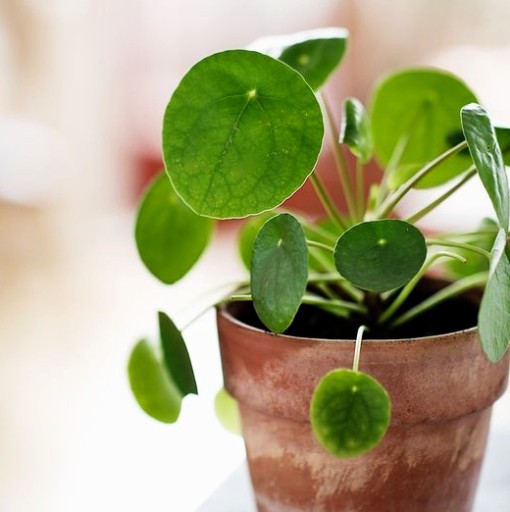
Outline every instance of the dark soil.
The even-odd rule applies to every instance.
[[[370,329],[364,336],[368,339],[392,339],[411,338],[438,335],[474,327],[477,322],[477,316],[480,298],[480,292],[472,292],[442,303],[436,307],[422,314],[403,326],[394,329],[382,328],[378,326],[369,325]],[[330,339],[351,339],[356,337],[358,326],[369,323],[366,318],[356,317],[347,320],[336,316],[314,306],[302,305],[293,322],[285,334],[302,337]],[[230,304],[229,309],[234,316],[244,323],[260,329],[267,330],[258,318],[252,304],[248,302]],[[404,304],[399,312],[418,304],[445,284],[439,281],[431,281],[414,292]]]

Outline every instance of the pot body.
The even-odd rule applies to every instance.
[[[496,364],[489,363],[483,354],[474,328],[445,335],[401,340],[367,340],[363,342],[360,369],[378,379],[388,391],[392,401],[392,421],[385,438],[375,449],[361,456],[349,459],[339,459],[324,451],[315,439],[309,421],[309,406],[314,389],[324,374],[334,368],[351,368],[354,350],[354,340],[323,340],[271,334],[239,322],[235,313],[240,303],[218,310],[218,325],[225,387],[239,402],[244,436],[251,478],[259,512],[469,512],[472,507],[487,438],[492,404],[506,389],[508,374],[509,354]]]

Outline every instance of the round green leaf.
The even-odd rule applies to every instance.
[[[342,60],[346,50],[349,33],[345,28],[329,27],[304,31],[288,35],[271,36],[258,39],[250,45],[249,49],[257,51],[281,60],[291,66],[301,74],[315,91],[325,83],[330,74],[338,67]]]
[[[225,429],[235,434],[241,434],[241,422],[238,403],[224,388],[221,388],[216,395],[214,403],[216,416]]]
[[[371,159],[373,148],[373,144],[370,123],[368,116],[361,102],[355,98],[347,98],[343,104],[343,108],[342,123],[340,137],[340,142],[346,144],[354,155],[363,163],[367,163]]]
[[[163,153],[166,170],[178,194],[195,212],[209,217],[226,218],[244,217],[276,207],[297,190],[313,170],[321,148],[324,130],[321,110],[313,92],[301,75],[282,62],[258,53],[244,50],[233,50],[212,55],[199,62],[186,74],[172,96],[165,113],[163,131]]]
[[[479,311],[478,323],[481,345],[490,362],[496,362],[502,358],[510,346],[510,261],[509,257],[510,247],[506,233],[502,228],[498,234],[491,255],[491,269]]]
[[[193,266],[206,248],[211,236],[213,228],[213,220],[198,216],[183,203],[175,193],[168,178],[165,174],[161,174],[150,184],[139,207],[135,229],[135,235],[136,243],[141,260],[153,275],[166,284],[174,283],[184,276]]]
[[[501,151],[497,140],[495,131],[485,110],[479,104],[470,104],[462,108],[461,112],[462,128],[467,141],[470,153],[481,180],[491,200],[501,227],[507,232],[509,228],[510,210],[510,196],[509,185]]]
[[[250,270],[251,266],[251,261],[255,239],[260,229],[265,223],[268,220],[276,215],[276,213],[271,211],[269,212],[265,212],[246,221],[239,234],[238,244],[239,252],[241,259],[247,270]]]
[[[130,356],[128,364],[128,373],[131,389],[140,407],[148,414],[155,419],[167,423],[172,423],[177,420],[180,412],[182,397],[178,389],[169,376],[163,364],[157,357],[153,347],[145,340],[140,340],[135,346]]]
[[[262,322],[272,331],[278,333],[285,331],[290,325],[300,305],[307,286],[308,270],[308,251],[304,231],[300,224],[292,215],[284,213],[272,218],[266,222],[259,232],[254,243],[251,270],[251,292],[255,309]]]
[[[351,457],[367,452],[373,448],[382,440],[390,424],[391,412],[391,402],[387,392],[379,382],[370,376],[363,373],[345,369],[331,371],[322,378],[317,387],[312,398],[310,410],[310,418],[312,427],[317,439],[326,450],[337,457]]]
[[[401,287],[410,281],[421,268],[426,258],[427,248],[423,234],[414,226],[402,220],[389,219],[361,223],[352,227],[342,234],[338,240],[335,249],[335,264],[341,275],[359,288],[375,292],[381,292]]]
[[[388,165],[397,146],[408,138],[395,172],[403,174],[403,178],[408,178],[408,171],[419,168],[451,147],[449,136],[460,129],[459,111],[465,104],[477,101],[474,94],[463,81],[451,74],[443,71],[431,69],[411,69],[392,74],[380,82],[374,91],[371,104],[371,115],[375,154],[382,165]],[[444,162],[422,180],[419,184],[419,188],[433,187],[446,182],[464,171],[468,165],[462,156],[457,155]],[[397,187],[402,181],[393,179],[392,183]],[[399,169],[406,165],[405,173]]]
[[[169,375],[180,391],[183,397],[189,394],[198,394],[196,383],[192,366],[186,345],[181,333],[177,328],[172,320],[164,312],[158,312],[161,345],[164,358],[164,362]]]

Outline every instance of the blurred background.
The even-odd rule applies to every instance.
[[[147,180],[160,168],[160,133],[163,110],[180,77],[198,59],[221,49],[245,46],[258,37],[326,26],[345,26],[352,32],[346,62],[326,93],[334,101],[348,94],[366,100],[373,81],[385,71],[408,65],[434,65],[456,72],[476,91],[494,119],[510,125],[510,8],[506,0],[291,0],[256,0],[248,3],[231,0],[0,0],[0,511],[9,512],[139,510],[193,512],[244,458],[242,441],[223,431],[214,418],[212,399],[222,383],[212,312],[186,331],[202,397],[187,399],[179,425],[162,426],[141,413],[130,394],[125,367],[130,348],[138,337],[155,334],[157,308],[174,315],[181,325],[199,309],[194,297],[201,290],[243,274],[234,250],[223,251],[235,235],[236,225],[221,228],[207,254],[185,283],[168,288],[156,282],[139,263],[132,235],[135,204]],[[449,207],[426,219],[427,228],[468,229],[491,210],[475,181]],[[493,430],[510,437],[510,401],[507,394],[496,410]],[[320,214],[319,207],[304,190],[292,203],[302,209]],[[328,155],[320,166],[327,180]],[[409,200],[418,204],[424,198],[418,194]]]

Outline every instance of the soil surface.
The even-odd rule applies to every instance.
[[[438,335],[470,328],[476,326],[479,303],[481,296],[479,292],[472,292],[444,302],[432,309],[420,315],[406,324],[394,329],[382,328],[378,326],[371,325],[365,336],[366,339],[393,339],[412,338]],[[299,310],[293,322],[284,334],[303,337],[330,339],[351,339],[356,337],[358,326],[369,323],[366,318],[355,316],[347,320],[334,315],[314,306],[302,305]],[[230,304],[229,309],[234,316],[244,323],[260,329],[267,330],[258,318],[251,302]],[[439,282],[431,282],[416,290],[401,307],[400,312],[421,302],[444,285]]]

